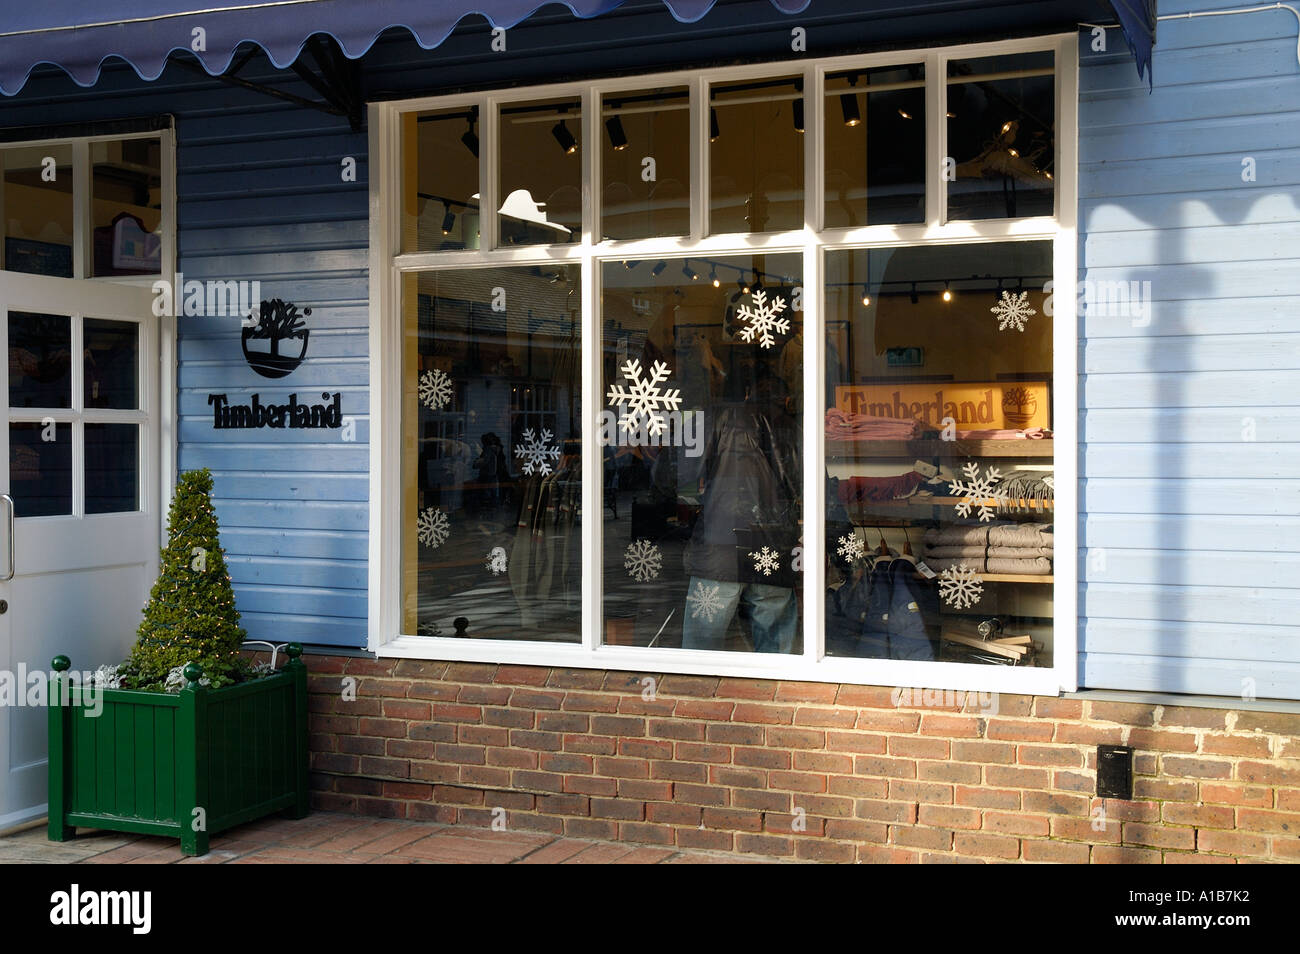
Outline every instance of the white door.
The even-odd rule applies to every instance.
[[[48,674],[52,656],[66,654],[78,673],[123,660],[128,653],[157,568],[159,536],[158,319],[152,316],[150,287],[0,272],[0,340],[6,344],[8,360],[0,369],[0,402],[6,417],[0,431],[0,541],[0,668],[14,680],[15,704],[0,706],[0,830],[45,812],[47,711],[33,703],[25,673]]]

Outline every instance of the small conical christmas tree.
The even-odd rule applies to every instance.
[[[218,537],[218,521],[211,501],[212,477],[207,468],[182,474],[168,513],[168,545],[161,551],[159,576],[151,591],[128,665],[134,687],[145,689],[163,689],[169,673],[192,662],[198,664],[213,688],[239,681],[246,667],[238,652],[246,634],[240,626],[232,585]]]

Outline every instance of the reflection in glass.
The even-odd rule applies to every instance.
[[[83,406],[87,408],[134,409],[138,407],[139,347],[139,327],[136,323],[85,318],[83,324],[84,345],[83,350]]]
[[[3,218],[4,240],[2,265],[5,270],[62,277],[73,277],[73,182],[71,145],[11,148],[0,151],[0,160],[3,164]]]
[[[797,77],[713,86],[711,90],[710,137],[710,195],[712,233],[762,232],[800,229],[804,224],[804,192],[803,99],[802,80]]]
[[[403,633],[486,638],[579,641],[581,613],[580,269],[576,265],[436,271],[404,278],[405,380],[403,402]]]
[[[581,103],[577,100],[548,100],[502,107],[500,113],[501,156],[499,181],[501,204],[499,211],[500,245],[566,244],[580,241],[582,225],[581,176]]]
[[[689,94],[685,86],[666,89],[609,94],[603,98],[602,207],[603,238],[609,239],[630,239],[689,234],[690,229]]]
[[[948,184],[948,218],[953,219],[979,219],[1052,215],[1054,211],[1055,99],[1052,51],[955,61],[949,62],[948,107],[948,149],[955,162],[955,180]]]
[[[827,252],[826,263],[826,555],[826,652],[831,655],[1016,665],[1051,665],[1053,557],[1052,322],[1044,313],[1044,286],[1051,276],[1052,243],[1025,242]]]
[[[84,427],[85,449],[85,513],[90,514],[135,511],[139,508],[139,426],[134,424],[85,423]]]
[[[802,313],[793,309],[802,263],[798,254],[692,259],[677,265],[652,260],[608,263],[603,266],[602,332],[603,406],[599,430],[603,465],[604,637],[605,643],[710,650],[795,653],[801,651],[800,618],[801,463]]]
[[[71,321],[67,316],[22,312],[9,312],[8,322],[9,352],[9,403],[11,407],[32,408],[71,408]]]
[[[162,213],[161,145],[159,139],[135,139],[91,142],[93,210],[93,245],[92,276],[155,274],[161,273]]]
[[[68,423],[11,422],[9,428],[10,451],[9,460],[10,493],[15,499],[15,517],[28,517],[72,514],[72,427]]]
[[[404,142],[415,142],[415,154],[406,153],[406,166],[404,170],[403,233],[402,249],[406,252],[479,248],[479,169],[478,106],[467,106],[453,109],[404,114]]]
[[[925,98],[923,65],[915,64],[829,74],[826,81],[825,134],[826,190],[825,223],[828,228],[924,222],[925,176]]]

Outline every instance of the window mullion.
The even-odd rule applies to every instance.
[[[690,125],[691,212],[690,219],[690,238],[697,242],[709,233],[709,140],[708,136],[709,110],[709,85],[705,77],[699,76],[691,86]]]
[[[73,277],[81,279],[90,277],[92,273],[93,233],[93,210],[90,145],[85,139],[72,143],[73,206]]]
[[[484,99],[480,106],[479,128],[480,142],[480,222],[479,250],[495,250],[499,244],[499,224],[496,211],[499,207],[498,185],[499,161],[499,110],[497,101],[490,97]]]
[[[822,252],[820,243],[810,242],[805,248],[803,258],[803,431],[803,553],[804,635],[803,654],[807,662],[814,663],[822,657],[824,644],[825,574],[824,542],[825,494],[824,412],[825,340],[823,305]]]
[[[589,249],[583,257],[581,281],[581,366],[582,506],[581,533],[582,559],[582,646],[592,652],[599,646],[603,615],[603,451],[599,444],[597,422],[601,407],[602,337],[599,309],[600,295],[599,264]]]
[[[935,52],[925,56],[926,142],[926,165],[928,173],[925,177],[925,222],[928,227],[938,227],[946,222],[947,195],[946,166],[947,144],[947,115],[946,61],[942,54]]]

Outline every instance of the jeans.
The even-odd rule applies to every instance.
[[[761,584],[721,581],[690,577],[682,641],[682,649],[722,650],[727,629],[742,599],[750,611],[752,635],[755,652],[788,653],[792,650],[797,624],[797,605],[794,589]]]

